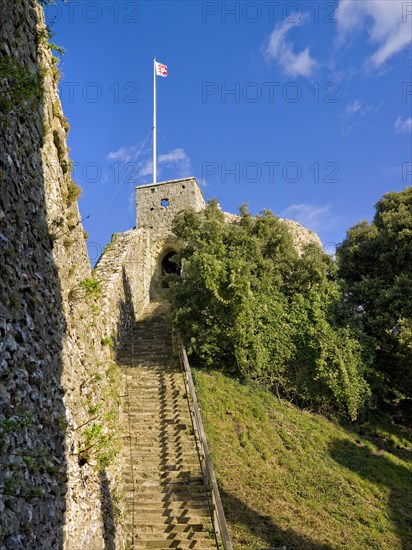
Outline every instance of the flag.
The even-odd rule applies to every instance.
[[[168,71],[167,66],[156,61],[155,62],[156,75],[159,76],[165,77],[168,75]]]

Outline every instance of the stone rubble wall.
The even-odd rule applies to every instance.
[[[119,509],[119,465],[115,463],[100,472],[95,454],[96,443],[87,431],[96,424],[107,433],[103,415],[110,400],[115,401],[107,375],[113,364],[109,347],[101,344],[107,330],[100,314],[101,307],[98,289],[93,293],[93,277],[77,203],[77,188],[72,180],[66,140],[68,125],[61,108],[57,89],[58,68],[48,44],[42,10],[34,0],[0,1],[0,379],[0,549],[41,548],[82,548],[93,549],[122,547],[122,529],[113,525]],[[88,442],[92,445],[85,460],[81,459]]]
[[[95,269],[95,276],[101,283],[103,292],[101,313],[105,323],[106,336],[111,338],[116,348],[124,335],[128,333],[133,324],[140,316],[149,301],[150,275],[149,263],[150,259],[150,243],[148,233],[142,229],[133,229],[124,233],[112,235],[112,241],[106,248]]]

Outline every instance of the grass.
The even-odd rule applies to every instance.
[[[388,423],[381,423],[344,427],[322,416],[298,409],[287,402],[280,401],[270,393],[241,383],[220,373],[195,370],[194,375],[204,423],[213,459],[234,549],[251,550],[285,545],[288,550],[377,549],[375,550],[412,548],[412,444],[409,432]]]

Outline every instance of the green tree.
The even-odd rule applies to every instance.
[[[333,261],[317,245],[308,245],[300,257],[285,224],[268,211],[252,218],[246,207],[241,207],[239,220],[227,224],[216,201],[211,201],[203,212],[185,211],[175,220],[174,231],[184,244],[176,257],[182,268],[182,277],[171,277],[173,319],[197,364],[222,369],[253,382],[264,385],[301,404],[323,410],[335,410],[355,419],[369,395],[368,387],[362,375],[364,360],[362,345],[345,324],[346,320],[337,306],[341,297]]]
[[[358,317],[366,334],[373,338],[376,352],[374,387],[381,400],[395,407],[401,412],[410,408],[412,395],[412,187],[407,187],[404,191],[387,193],[376,205],[376,211],[372,224],[364,220],[348,230],[346,238],[337,251],[339,274],[346,284],[346,299],[354,317]]]

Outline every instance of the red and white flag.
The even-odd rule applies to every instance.
[[[156,75],[158,76],[167,77],[168,73],[168,71],[167,66],[156,61],[155,62]]]

